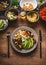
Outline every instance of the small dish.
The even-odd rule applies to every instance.
[[[35,23],[39,20],[39,16],[38,12],[34,11],[30,11],[32,12],[28,12],[27,15],[27,20],[31,23]]]
[[[20,2],[20,6],[23,10],[28,11],[29,11],[33,10],[37,8],[37,4],[38,5],[36,0],[21,0]]]
[[[16,9],[12,7],[10,9],[5,12],[5,16],[6,16],[8,20],[13,21],[15,21],[18,17],[18,9]]]
[[[20,12],[20,13],[18,17],[23,20],[26,20],[26,13],[27,12],[24,11]]]
[[[0,0],[0,11],[2,12],[10,8],[11,6],[11,0]]]
[[[0,17],[0,31],[1,31],[5,30],[8,26],[8,20],[4,17]]]

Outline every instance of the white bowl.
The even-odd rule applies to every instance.
[[[23,4],[30,3],[33,5],[33,9],[32,10],[36,9],[38,4],[36,0],[21,0],[20,2],[20,6],[23,10]]]

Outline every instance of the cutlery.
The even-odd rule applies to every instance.
[[[10,56],[10,32],[7,32],[7,36],[8,46],[8,59]]]
[[[42,58],[42,33],[40,29],[39,32],[39,36],[40,40],[39,38],[40,42],[40,58]]]

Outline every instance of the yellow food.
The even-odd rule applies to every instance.
[[[21,19],[26,19],[26,13],[25,12],[21,12],[19,16]]]
[[[28,21],[33,22],[37,22],[37,17],[38,17],[37,13],[31,13],[28,15],[27,16]]]
[[[27,3],[22,5],[24,6],[22,8],[25,10],[33,10],[34,8],[32,4],[31,3]]]
[[[7,14],[7,16],[10,20],[14,20],[17,19],[17,14],[16,16],[14,12],[10,12],[10,10]]]

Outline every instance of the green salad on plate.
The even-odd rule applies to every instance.
[[[14,35],[13,40],[13,41],[15,45],[15,47],[17,47],[19,49],[25,49],[26,50],[32,48],[36,42],[36,41],[33,34],[31,32],[24,30],[18,30],[18,32]]]

